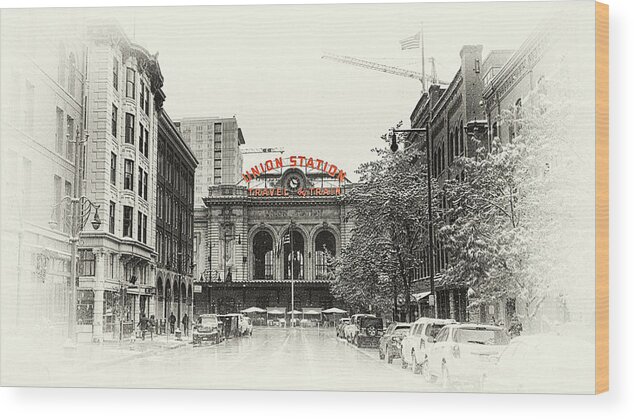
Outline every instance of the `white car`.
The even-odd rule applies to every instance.
[[[483,373],[481,390],[485,392],[502,393],[556,393],[579,394],[593,394],[595,389],[594,374],[594,342],[571,336],[560,336],[552,334],[540,334],[529,336],[522,336],[512,339],[510,345],[503,351],[495,365],[487,372]]]
[[[422,372],[429,381],[428,356],[429,349],[433,344],[433,340],[437,334],[444,326],[457,323],[452,319],[423,318],[418,319],[411,325],[408,333],[403,339],[401,343],[402,361],[402,366],[404,369],[411,366],[413,372],[417,374]]]
[[[468,384],[479,386],[483,374],[490,369],[510,341],[508,334],[502,327],[480,324],[451,324],[444,327],[439,331],[429,352],[429,379],[441,378],[442,388],[449,389],[458,384]]]
[[[344,337],[348,342],[352,342],[357,335],[359,331],[358,322],[358,318],[363,317],[374,317],[374,315],[366,314],[354,314],[350,319],[350,324],[345,326],[343,332],[344,330]]]

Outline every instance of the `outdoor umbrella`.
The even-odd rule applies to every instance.
[[[343,314],[347,313],[347,311],[334,307],[333,308],[327,309],[322,311],[322,313],[329,314]]]
[[[266,310],[261,308],[257,307],[254,306],[243,310],[240,312],[245,313],[262,313],[267,312]]]
[[[287,314],[292,315],[292,314],[297,315],[302,314],[302,312],[298,310],[294,310],[292,311],[288,311]]]

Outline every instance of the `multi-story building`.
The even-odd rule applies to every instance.
[[[191,149],[199,162],[195,178],[195,189],[194,202],[196,208],[204,208],[203,198],[208,196],[209,188],[214,185],[237,185],[241,180],[241,174],[243,159],[239,146],[245,144],[242,131],[238,126],[236,118],[202,117],[204,118],[185,118],[175,123],[179,128],[186,143]]]
[[[64,196],[71,196],[75,186],[75,148],[72,142],[83,128],[83,103],[85,91],[85,46],[81,37],[81,28],[69,24],[68,17],[58,16],[57,25],[51,25],[51,14],[33,11],[25,21],[24,15],[7,10],[2,13],[0,41],[2,56],[0,67],[1,114],[0,137],[1,177],[2,296],[1,311],[3,338],[13,339],[12,328],[23,329],[27,322],[29,330],[36,336],[50,335],[65,338],[69,311],[70,265],[69,224],[65,223],[67,206],[58,206]],[[41,28],[52,28],[48,32]]]
[[[482,76],[482,45],[464,45],[460,51],[461,65],[447,88],[433,85],[421,97],[410,117],[412,128],[429,127],[431,140],[431,165],[432,177],[437,180],[440,186],[448,179],[458,178],[462,175],[455,170],[454,161],[461,156],[472,156],[482,140],[486,139],[486,124],[484,110],[481,105],[483,83]],[[461,321],[467,320],[467,288],[459,288],[444,286],[441,276],[435,278],[435,298],[438,316],[442,318],[451,318]],[[421,264],[415,275],[414,290],[418,303],[418,313],[429,315],[431,308],[428,304],[430,284],[429,244],[423,244],[421,251]],[[447,252],[439,241],[434,242],[434,273],[440,272],[450,263]],[[412,136],[407,139],[411,142],[424,142],[424,136]]]
[[[198,162],[190,149],[184,141],[179,131],[165,111],[161,110],[159,114],[159,122],[157,152],[156,244],[157,264],[156,287],[157,296],[155,314],[158,319],[165,320],[173,313],[180,322],[186,313],[192,319],[193,302],[192,273],[194,268],[193,251],[194,223],[194,175]]]
[[[160,111],[165,96],[162,91],[163,77],[156,57],[142,47],[132,43],[117,24],[102,22],[89,25],[86,36],[87,47],[86,126],[89,139],[86,145],[84,178],[86,195],[101,209],[104,221],[98,230],[85,229],[80,242],[78,308],[79,333],[98,341],[108,336],[122,334],[134,326],[141,313],[152,315],[155,309],[155,240],[157,152],[157,139]]]

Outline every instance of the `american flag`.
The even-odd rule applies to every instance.
[[[420,48],[420,32],[417,33],[400,41],[401,46],[401,50],[414,49]]]

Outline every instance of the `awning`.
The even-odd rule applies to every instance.
[[[422,293],[417,293],[412,295],[417,302],[425,298],[431,294],[431,292],[420,292]]]
[[[305,315],[320,315],[320,312],[319,312],[315,310],[309,310],[302,313]]]
[[[298,315],[302,314],[302,312],[298,310],[294,310],[292,311],[288,311],[287,314],[291,315],[295,314],[293,315]]]

